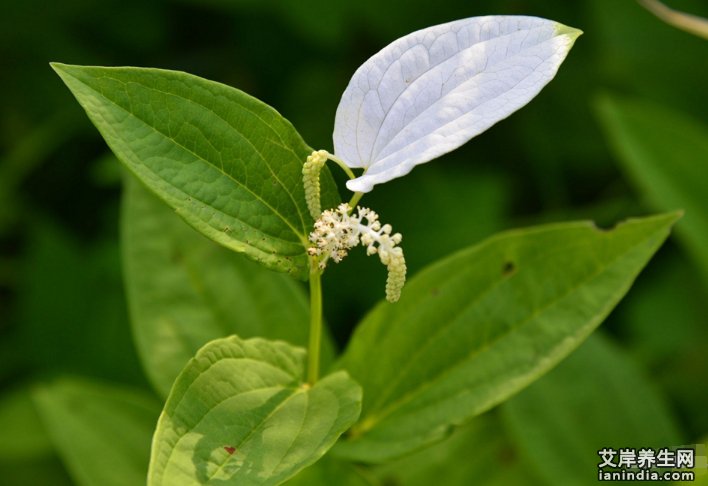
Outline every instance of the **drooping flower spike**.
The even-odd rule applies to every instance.
[[[351,207],[346,203],[342,203],[337,208],[324,211],[315,222],[314,229],[309,238],[313,246],[309,249],[310,256],[317,258],[320,270],[324,270],[329,259],[339,263],[348,253],[350,249],[360,244],[367,247],[367,255],[378,254],[381,262],[387,266],[388,276],[386,287],[386,297],[389,302],[396,302],[399,298],[406,278],[406,266],[402,249],[397,246],[403,238],[400,233],[391,234],[392,228],[390,224],[381,225],[375,212],[367,208],[357,208],[357,212],[353,213]]]
[[[351,168],[364,168],[364,174],[346,183],[349,190],[368,193],[375,186],[406,174],[415,166],[429,161],[457,148],[526,104],[551,80],[581,31],[545,19],[522,16],[487,16],[464,19],[420,30],[398,39],[367,60],[355,73],[344,93],[337,109],[333,136],[335,155]]]

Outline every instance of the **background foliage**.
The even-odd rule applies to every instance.
[[[687,216],[595,338],[542,380],[424,454],[366,473],[368,483],[380,479],[399,484],[426,484],[424,477],[439,479],[444,458],[459,457],[447,481],[455,485],[475,476],[481,483],[565,484],[563,473],[594,483],[595,450],[607,446],[694,444],[708,436],[708,354],[704,352],[708,336],[708,239],[708,123],[706,42],[664,24],[630,0],[437,2],[360,0],[356,2],[221,0],[104,1],[70,0],[54,4],[33,0],[4,5],[0,17],[0,309],[0,474],[4,484],[91,484],[95,474],[66,451],[61,438],[71,432],[96,454],[93,468],[111,467],[104,456],[127,451],[124,485],[148,461],[140,454],[154,427],[160,403],[139,364],[128,318],[118,242],[120,170],[101,138],[48,65],[49,60],[81,64],[150,66],[182,70],[235,86],[275,107],[294,124],[310,146],[330,149],[335,108],[350,76],[365,59],[392,40],[413,30],[453,19],[486,14],[533,14],[584,30],[556,79],[527,107],[453,153],[371,193],[365,201],[403,233],[410,275],[433,261],[504,229],[550,221],[590,218],[603,227],[629,216],[685,207]],[[358,252],[324,276],[325,313],[338,348],[347,342],[352,327],[380,298],[385,276],[380,264]],[[302,484],[350,474],[355,485],[360,477],[332,460]],[[670,5],[708,17],[705,2],[676,0]],[[117,439],[108,449],[90,446],[102,432]],[[66,419],[78,410],[95,422],[92,427]],[[622,417],[644,417],[645,423],[629,422]],[[555,439],[545,442],[534,426]],[[122,436],[123,422],[135,426]],[[470,450],[485,450],[472,460]],[[648,438],[646,427],[658,430]]]

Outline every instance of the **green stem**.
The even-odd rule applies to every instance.
[[[360,192],[355,192],[350,200],[348,204],[352,211],[356,208],[356,206],[362,197],[363,197],[364,193]]]
[[[332,154],[327,153],[327,157],[328,159],[338,164],[343,170],[349,178],[350,180],[356,178],[356,176],[343,160],[339,158]],[[352,210],[356,207],[356,205],[362,197],[364,193],[360,192],[355,192],[349,202],[349,205]]]
[[[308,383],[313,386],[319,377],[320,354],[322,329],[322,300],[321,273],[318,267],[316,260],[311,260],[311,266],[309,282],[310,282],[310,328],[308,358]]]
[[[330,160],[338,164],[346,174],[349,178],[350,180],[356,178],[356,176],[351,169],[347,166],[345,162],[339,158],[331,154],[328,154],[327,157]]]

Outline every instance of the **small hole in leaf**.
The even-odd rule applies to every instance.
[[[592,224],[595,230],[601,233],[605,233],[613,231],[616,227],[617,225],[616,223],[612,223],[608,225],[603,225],[601,226],[597,224],[599,223],[593,222]]]
[[[516,269],[515,265],[512,261],[509,261],[505,262],[502,268],[502,274],[506,276],[510,275],[514,273]]]

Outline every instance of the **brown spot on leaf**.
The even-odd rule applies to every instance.
[[[506,446],[502,446],[499,450],[497,454],[499,461],[503,464],[512,464],[516,462],[517,456],[516,458],[516,453],[512,447]]]
[[[231,446],[224,446],[224,450],[230,455],[232,455],[235,453],[236,449],[235,447]]]
[[[171,262],[176,264],[182,262],[184,258],[181,249],[175,248],[174,248],[170,254],[170,258]]]

